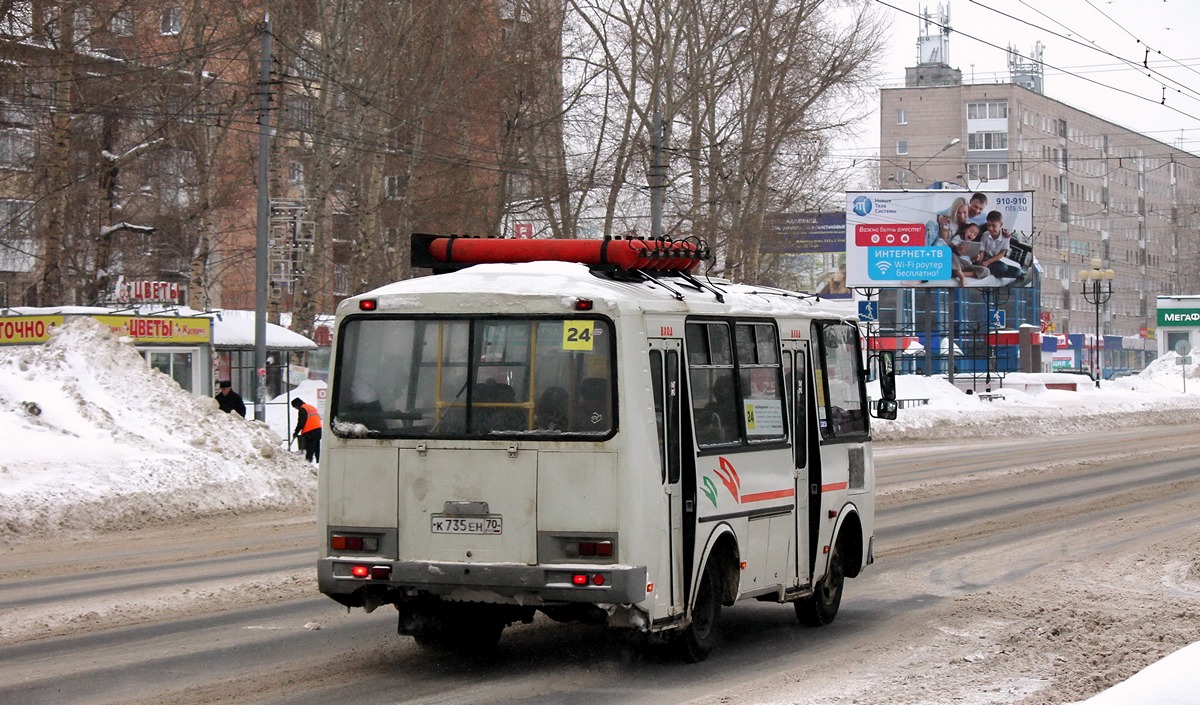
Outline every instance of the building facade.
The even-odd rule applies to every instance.
[[[1044,333],[1103,347],[1105,337],[1148,352],[1156,350],[1156,298],[1200,291],[1200,217],[1194,204],[1200,199],[1200,157],[1044,95],[1038,62],[1028,63],[1010,54],[1010,83],[964,84],[961,72],[944,62],[945,52],[922,52],[922,63],[907,70],[906,87],[881,90],[879,184],[886,189],[959,188],[970,192],[1029,191],[1034,201],[1034,231],[1017,236],[1032,246],[1038,263],[1036,281],[1029,291],[991,292],[1001,298],[986,305],[1008,309],[1007,327],[1036,324]],[[923,305],[909,292],[881,292],[881,324],[899,329],[930,316],[944,321],[944,306],[965,305],[956,320],[971,325],[981,292],[960,292],[940,296],[922,291]],[[1098,303],[1084,293],[1079,274],[1096,266],[1114,271],[1111,297]],[[945,37],[927,36],[921,38],[944,47]]]

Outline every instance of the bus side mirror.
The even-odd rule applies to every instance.
[[[880,351],[877,355],[878,376],[880,387],[880,393],[881,399],[894,402],[896,398],[895,367],[895,355],[894,351]]]
[[[895,400],[880,399],[877,403],[875,417],[888,420],[896,420],[898,404]]]

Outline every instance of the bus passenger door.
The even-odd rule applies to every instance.
[[[782,344],[783,352],[783,370],[791,428],[794,467],[796,507],[794,516],[795,522],[795,548],[791,560],[795,571],[790,575],[792,587],[811,585],[812,572],[811,521],[809,507],[819,507],[819,498],[810,497],[812,484],[820,484],[819,463],[810,459],[810,448],[817,447],[817,440],[810,436],[810,399],[809,388],[811,373],[808,341],[784,340]]]
[[[685,565],[690,565],[689,552],[685,550],[683,539],[684,494],[681,479],[681,392],[680,369],[681,341],[677,339],[650,339],[648,343],[654,400],[661,478],[664,491],[665,513],[668,521],[667,542],[660,550],[661,565],[669,566],[668,575],[659,576],[659,580],[667,580],[661,587],[669,597],[672,614],[684,611],[686,602],[684,574]]]

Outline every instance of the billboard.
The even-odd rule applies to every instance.
[[[920,288],[1024,286],[1030,282],[1035,264],[1029,238],[1032,233],[1033,191],[970,192],[966,191],[927,190],[919,191],[847,192],[845,238],[847,287],[916,287]]]
[[[846,214],[842,212],[800,212],[796,213],[773,213],[765,216],[762,251],[780,254],[799,254],[840,253],[844,250],[846,222]]]

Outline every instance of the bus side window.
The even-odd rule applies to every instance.
[[[785,351],[783,362],[784,385],[787,391],[788,403],[793,423],[793,443],[796,467],[801,468],[807,466],[807,424],[806,367],[805,353],[801,351]]]

